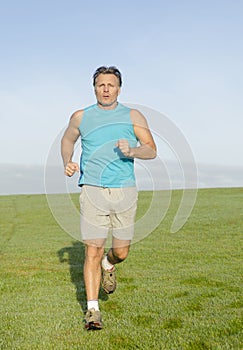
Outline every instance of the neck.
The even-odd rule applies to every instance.
[[[105,104],[101,102],[97,101],[97,104],[99,108],[106,110],[111,110],[116,108],[118,104],[117,100],[114,101],[108,104]]]

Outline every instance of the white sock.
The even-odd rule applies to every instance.
[[[87,309],[89,310],[93,308],[96,310],[94,311],[99,311],[99,309],[98,300],[88,300],[87,303]]]
[[[114,265],[113,265],[108,261],[107,256],[106,254],[102,260],[102,266],[104,270],[108,270],[109,271],[113,269],[114,267]]]

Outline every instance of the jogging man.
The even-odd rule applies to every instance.
[[[156,157],[156,147],[145,117],[137,110],[128,108],[117,101],[121,89],[122,79],[120,71],[115,67],[108,67],[102,66],[96,70],[93,76],[93,84],[97,103],[82,110],[78,110],[71,116],[70,121],[61,141],[61,151],[66,175],[70,177],[76,172],[80,172],[79,186],[81,186],[80,202],[81,224],[81,233],[85,248],[84,278],[87,301],[87,312],[85,318],[85,328],[89,330],[102,329],[101,313],[99,309],[98,298],[100,283],[107,294],[114,292],[116,288],[115,265],[122,262],[127,258],[131,241],[133,237],[135,216],[137,207],[137,192],[134,173],[134,158],[151,159]],[[79,137],[81,137],[81,153],[80,166],[72,160],[74,146]],[[104,250],[107,235],[110,230],[112,235],[112,246],[105,255]]]

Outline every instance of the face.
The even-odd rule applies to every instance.
[[[115,108],[117,100],[117,98],[120,92],[119,80],[118,79],[114,74],[101,74],[96,78],[95,85],[95,93],[97,100],[98,103],[101,108],[110,109]]]

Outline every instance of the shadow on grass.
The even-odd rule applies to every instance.
[[[87,308],[87,302],[85,290],[84,280],[83,273],[83,269],[85,257],[85,248],[84,244],[78,241],[74,241],[76,242],[72,242],[72,246],[65,247],[59,250],[57,254],[61,263],[69,263],[70,278],[76,289],[76,297],[84,313]],[[99,295],[99,299],[103,300],[107,300],[108,298],[104,291],[101,288]]]

